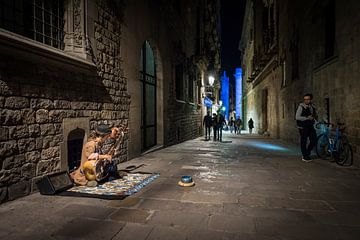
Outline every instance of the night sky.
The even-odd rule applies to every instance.
[[[228,75],[232,81],[234,72],[236,67],[241,67],[240,55],[240,51],[238,49],[239,42],[241,35],[243,18],[245,6],[245,0],[238,0],[234,1],[226,0],[221,0],[221,66],[222,64],[221,76],[225,69]]]

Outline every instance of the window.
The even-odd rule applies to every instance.
[[[204,37],[203,34],[202,17],[202,13],[200,7],[197,7],[196,24],[196,54],[199,55],[203,54],[204,49],[203,46]]]
[[[299,50],[298,43],[293,43],[292,46],[292,64],[292,79],[297,79],[299,76]]]
[[[0,0],[0,27],[7,30],[21,35],[59,49],[64,49],[64,8],[62,0]]]
[[[325,50],[325,59],[333,56],[335,51],[335,2],[334,0],[330,0],[330,1],[327,5],[324,10],[325,22]]]
[[[176,99],[180,100],[184,100],[184,87],[183,70],[183,64],[180,64],[175,67],[175,71],[176,91]]]

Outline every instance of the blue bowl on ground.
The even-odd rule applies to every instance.
[[[191,176],[182,176],[181,179],[182,182],[185,183],[191,183],[193,181]]]

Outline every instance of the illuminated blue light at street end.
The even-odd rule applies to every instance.
[[[236,118],[240,117],[241,119],[242,117],[242,69],[240,68],[236,68],[236,71],[234,75],[235,79],[235,106]]]
[[[225,119],[228,120],[229,114],[229,79],[226,75],[226,70],[225,72],[224,70],[223,75],[221,78],[221,94],[220,99],[222,102],[223,103],[222,106],[225,107]]]

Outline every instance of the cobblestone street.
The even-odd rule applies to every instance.
[[[43,196],[38,193],[0,205],[0,239],[137,239],[242,239],[246,240],[259,239],[313,240],[349,239],[360,240],[360,170],[353,167],[341,167],[332,162],[316,159],[310,163],[302,162],[298,147],[272,139],[249,135],[237,135],[224,134],[223,142],[205,141],[201,138],[189,141],[153,152],[120,165],[120,169],[129,165],[146,164],[138,170],[160,172],[160,177],[139,192],[123,200],[104,200],[100,199],[57,196]],[[185,188],[176,185],[182,175],[191,175],[196,183],[194,187]]]

